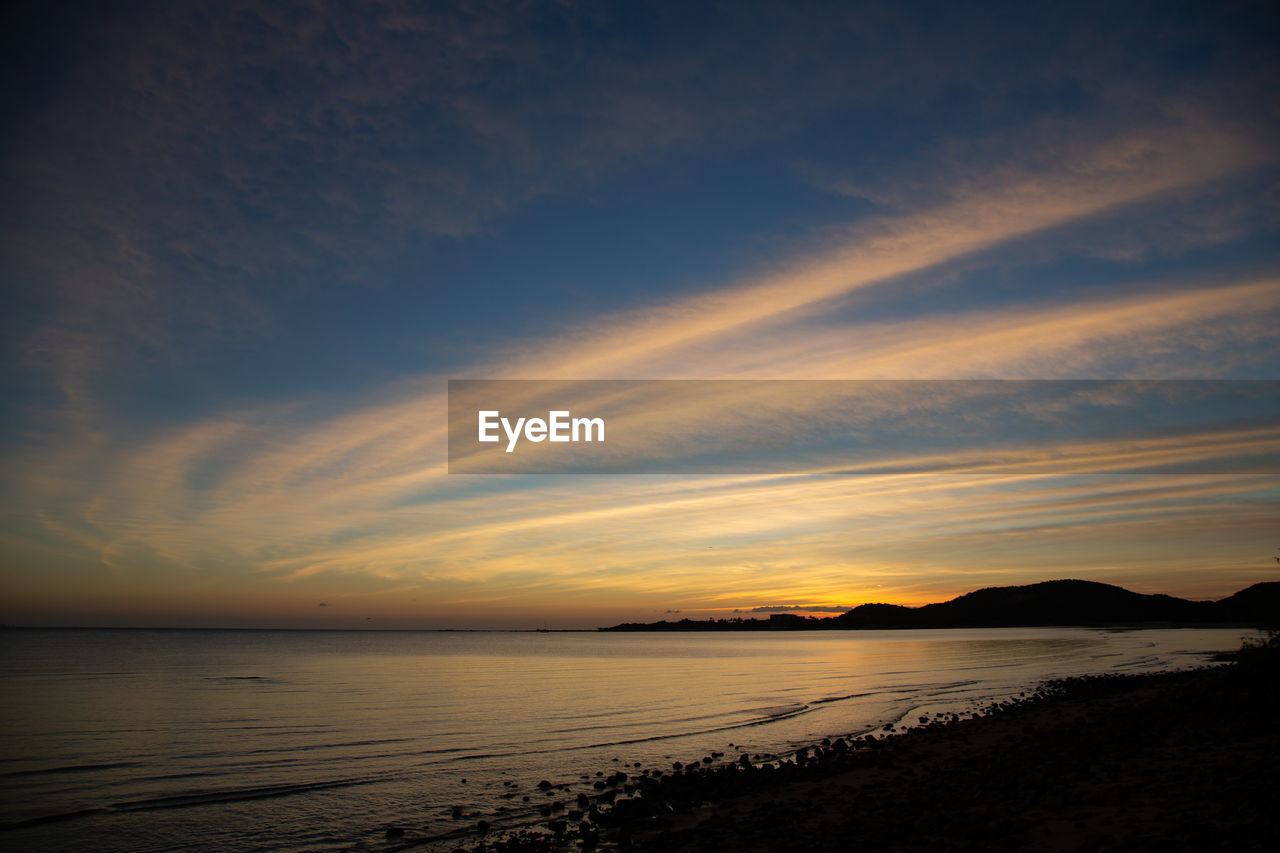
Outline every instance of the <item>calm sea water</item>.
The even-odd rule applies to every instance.
[[[1201,664],[1210,652],[1237,647],[1245,631],[1220,629],[1110,630],[1024,629],[711,634],[487,633],[93,630],[0,630],[0,844],[10,850],[320,850],[379,849],[390,825],[406,828],[406,839],[450,836],[484,818],[500,825],[532,820],[549,796],[535,787],[543,779],[572,786],[559,800],[590,789],[597,774],[697,760],[714,752],[774,754],[829,736],[859,734],[941,711],[964,711],[1017,693],[1047,678],[1086,673],[1178,668]]]

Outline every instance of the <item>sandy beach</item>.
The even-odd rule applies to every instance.
[[[1222,665],[1183,672],[1077,678],[1048,684],[1018,701],[1002,703],[973,716],[931,720],[891,737],[827,740],[782,759],[760,763],[745,755],[737,764],[679,769],[629,780],[630,796],[612,789],[593,802],[585,814],[560,815],[541,826],[502,837],[475,837],[458,850],[559,850],[604,849],[668,851],[1019,850],[1071,851],[1138,850],[1270,850],[1280,843],[1280,816],[1274,776],[1280,744],[1275,718],[1280,652],[1273,644]]]

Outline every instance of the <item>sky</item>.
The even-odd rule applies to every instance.
[[[1052,469],[988,464],[1018,443],[996,428],[983,446],[895,448],[897,467],[852,471],[838,459],[787,453],[792,425],[821,419],[824,404],[784,383],[751,383],[755,421],[732,435],[762,464],[725,472],[619,474],[449,473],[447,384],[451,380],[1280,380],[1280,21],[1268,3],[376,2],[219,2],[6,4],[2,63],[3,470],[0,474],[0,623],[18,625],[395,628],[561,628],[777,612],[834,613],[871,600],[920,605],[984,587],[1071,577],[1214,600],[1280,574],[1280,428],[1272,415],[1246,423],[1207,406],[1203,432],[1172,447],[1158,431],[1118,442],[1089,428],[1092,410],[1067,394],[1056,401]],[[614,401],[619,419],[652,425],[673,401],[629,396]],[[1191,465],[1135,475],[1125,460],[1176,459]],[[708,399],[678,404],[715,435]]]

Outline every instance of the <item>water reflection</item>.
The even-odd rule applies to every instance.
[[[664,764],[725,750],[730,742],[763,753],[828,736],[859,732],[922,714],[967,709],[1051,677],[1141,667],[1193,665],[1208,652],[1238,646],[1241,632],[1176,629],[1116,633],[1084,629],[953,630],[714,634],[540,634],[206,631],[7,631],[3,636],[0,781],[5,823],[98,810],[40,826],[41,844],[116,849],[168,849],[192,837],[216,839],[222,847],[243,847],[270,825],[301,847],[316,845],[314,819],[348,842],[378,822],[463,797],[471,810],[497,814],[515,785],[543,778],[572,780],[615,763]],[[29,829],[10,829],[6,835],[19,841]]]

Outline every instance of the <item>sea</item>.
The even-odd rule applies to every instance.
[[[545,823],[544,806],[596,791],[596,782],[620,772],[633,776],[681,764],[779,758],[822,739],[898,730],[942,713],[966,714],[1031,690],[1044,680],[1083,674],[1138,672],[1196,667],[1255,632],[1238,629],[1100,629],[1067,628],[703,633],[484,632],[50,629],[0,629],[0,847],[12,851],[377,851],[417,844],[424,850],[451,849],[483,819],[498,829]]]

